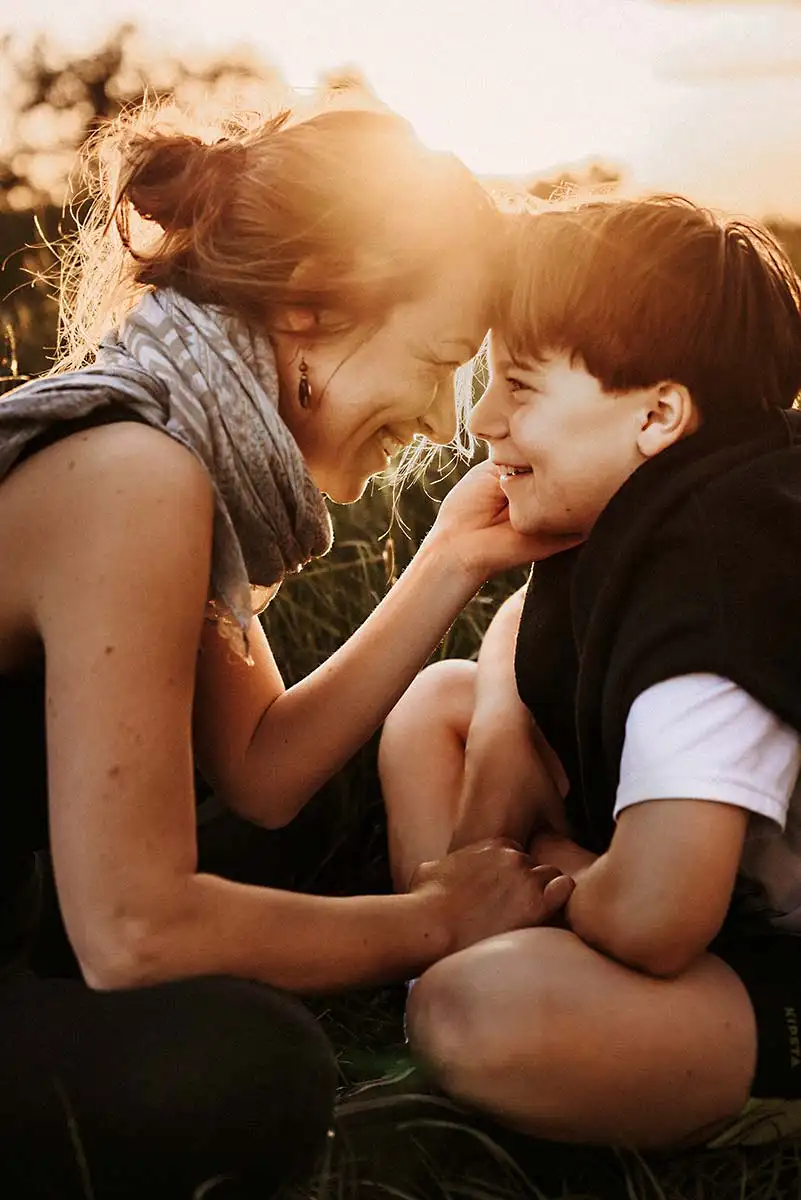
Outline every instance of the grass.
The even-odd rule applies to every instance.
[[[551,1144],[520,1136],[450,1105],[398,1096],[365,1104],[352,1099],[355,1086],[401,1070],[408,1062],[401,1029],[405,989],[397,987],[315,999],[313,1007],[338,1051],[343,1089],[337,1131],[313,1190],[316,1200],[587,1200],[789,1200],[801,1196],[801,1139],[765,1147],[644,1157],[620,1151]],[[332,554],[286,583],[266,615],[268,633],[287,680],[305,675],[334,650],[358,626],[383,595],[394,573],[403,569],[435,517],[438,496],[449,486],[429,479],[427,487],[413,487],[401,497],[400,514],[407,531],[392,521],[391,493],[379,490],[356,506],[335,510],[336,544]],[[374,741],[309,807],[290,832],[295,886],[326,894],[390,889],[382,808],[377,785]],[[514,572],[485,586],[457,621],[436,657],[473,657],[498,601],[521,583],[523,572]]]

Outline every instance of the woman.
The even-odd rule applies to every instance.
[[[453,662],[429,669],[407,693],[385,727],[379,759],[393,833],[396,878],[403,886],[416,862],[481,835],[502,834],[528,840],[535,860],[556,863],[576,880],[561,927],[508,933],[461,952],[427,971],[412,992],[408,1014],[411,1043],[446,1089],[540,1137],[651,1148],[701,1142],[760,1141],[797,1128],[801,1119],[801,861],[798,830],[801,817],[801,641],[797,611],[801,531],[801,425],[794,405],[801,386],[801,284],[780,248],[765,230],[669,198],[592,204],[520,221],[509,294],[493,327],[490,385],[471,416],[471,429],[489,445],[516,530],[532,534],[573,534],[583,544],[534,567],[527,590],[500,609],[476,664]],[[413,770],[400,751],[412,741],[416,747]]]
[[[94,366],[22,386],[0,404],[0,741],[7,786],[2,875],[6,977],[0,989],[3,1032],[0,1127],[18,1192],[111,1195],[156,1186],[183,1197],[211,1178],[233,1176],[268,1189],[310,1171],[328,1125],[334,1086],[331,1052],[305,1011],[281,993],[352,986],[416,974],[441,956],[494,932],[537,922],[562,904],[571,884],[503,843],[484,844],[425,867],[408,896],[328,899],[233,883],[197,869],[192,749],[206,778],[235,811],[269,828],[285,825],[379,725],[465,603],[490,573],[530,558],[540,544],[511,530],[493,470],[478,470],[454,490],[411,567],[357,635],[308,679],[285,691],[255,611],[286,574],[329,547],[332,533],[323,497],[352,503],[375,473],[417,436],[447,444],[457,428],[451,383],[455,368],[475,352],[487,323],[497,218],[480,188],[457,161],[427,152],[395,117],[351,111],[233,131],[212,145],[149,123],[114,130],[99,152],[100,194],[65,295],[63,367]],[[26,951],[37,923],[36,851],[47,842],[48,826],[59,904],[84,981],[25,973]]]

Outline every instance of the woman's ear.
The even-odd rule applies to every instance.
[[[638,450],[646,458],[651,458],[679,440],[697,431],[700,423],[698,409],[686,386],[671,381],[658,384],[643,394],[647,404],[641,409],[641,424],[637,439]]]
[[[300,307],[287,307],[282,314],[280,323],[284,332],[301,338],[316,331],[319,323],[318,315],[312,308]]]

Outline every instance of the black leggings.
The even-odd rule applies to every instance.
[[[235,1177],[219,1194],[265,1198],[282,1183],[306,1179],[313,1170],[331,1120],[336,1068],[328,1043],[312,1017],[296,1001],[263,985],[226,978],[199,978],[128,991],[93,992],[78,980],[38,978],[21,975],[0,985],[0,1191],[6,1195],[64,1200],[153,1195],[185,1200],[207,1179],[222,1175]]]
[[[242,1196],[265,1200],[281,1185],[310,1178],[331,1122],[337,1075],[333,1051],[315,1020],[297,1000],[265,985],[223,977],[198,978],[127,991],[93,992],[82,982],[57,909],[51,874],[45,869],[42,881],[43,903],[27,971],[20,970],[0,980],[0,1195],[20,1200],[101,1200],[122,1198],[186,1200],[209,1179],[230,1175],[231,1181],[208,1190],[208,1198]],[[211,870],[252,882],[268,882],[277,852],[263,832],[225,816],[201,831],[201,857]]]

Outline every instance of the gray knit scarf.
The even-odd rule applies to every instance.
[[[29,441],[46,433],[52,423],[84,418],[111,405],[124,405],[146,423],[160,429],[192,451],[207,468],[213,483],[215,499],[210,601],[235,649],[247,658],[247,628],[268,587],[331,547],[332,529],[324,498],[312,481],[297,445],[278,413],[278,381],[274,356],[268,337],[255,335],[241,322],[209,306],[199,306],[171,290],[157,290],[142,297],[118,329],[104,338],[93,366],[78,371],[45,377],[17,388],[0,401],[0,481],[8,474]]]

